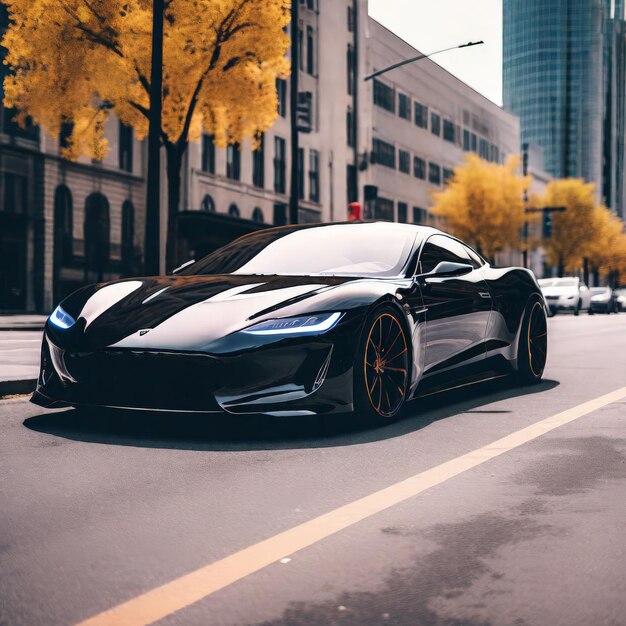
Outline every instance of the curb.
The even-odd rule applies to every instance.
[[[9,326],[0,326],[0,331],[14,331],[18,332],[21,331],[43,331],[45,326],[41,325],[31,325]]]
[[[18,395],[32,393],[36,387],[37,379],[23,379],[21,380],[16,380],[0,381],[0,397],[10,395]]]

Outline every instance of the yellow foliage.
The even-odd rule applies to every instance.
[[[519,163],[518,158],[510,158],[505,165],[488,162],[473,154],[467,154],[464,164],[454,169],[454,175],[446,189],[433,195],[432,213],[442,218],[446,227],[456,236],[472,244],[489,258],[493,258],[496,252],[510,246],[518,246],[521,231],[525,217],[523,199],[523,194],[530,184],[530,178],[518,175]]]
[[[552,214],[552,236],[544,241],[549,262],[565,271],[575,271],[583,265],[583,258],[590,256],[592,243],[598,239],[599,233],[598,210],[595,199],[595,184],[587,183],[583,180],[570,178],[551,181],[547,186],[545,193],[537,200],[545,207],[565,207],[566,211]]]
[[[15,107],[56,136],[63,121],[73,121],[74,127],[67,156],[75,158],[81,153],[100,159],[107,150],[101,131],[112,107],[123,122],[134,127],[140,139],[147,134],[151,56],[152,2],[148,0],[5,0],[12,21],[1,43],[8,51],[5,61],[13,71],[5,80],[5,106]],[[283,29],[289,23],[289,0],[170,0],[165,2],[163,102],[162,137],[170,142],[197,140],[203,130],[214,135],[219,146],[252,137],[271,126],[277,115],[276,77],[289,74],[289,62],[284,58],[290,40]]]
[[[604,206],[597,206],[594,212],[594,218],[596,235],[590,243],[589,258],[592,267],[598,268],[601,273],[607,274],[614,272],[626,275],[626,237],[622,220]]]

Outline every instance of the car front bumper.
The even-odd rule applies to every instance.
[[[90,406],[164,411],[244,413],[263,413],[277,415],[293,415],[347,412],[352,410],[352,362],[344,345],[337,345],[327,338],[315,337],[281,343],[228,355],[214,355],[203,353],[121,349],[106,349],[83,352],[63,351],[46,334],[42,345],[41,368],[36,390],[30,400],[41,407]]]

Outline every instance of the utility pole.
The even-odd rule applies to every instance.
[[[160,140],[162,109],[163,34],[164,0],[153,0],[152,48],[151,59],[150,100],[148,143],[148,161],[145,224],[144,274],[149,275],[157,275],[161,273],[160,262],[161,253],[160,246]]]
[[[298,224],[299,202],[299,142],[298,119],[299,79],[300,52],[299,47],[299,0],[291,0],[291,65],[290,88],[290,113],[291,135],[291,166],[289,212],[289,224]]]

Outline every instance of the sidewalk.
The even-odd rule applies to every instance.
[[[12,315],[10,314],[0,314],[0,331],[13,331],[18,330],[31,331],[42,330],[47,319],[47,316],[43,315],[19,314]]]
[[[18,328],[19,332],[15,330],[0,330],[0,396],[31,393],[35,389],[36,381],[38,375],[42,334],[42,330],[25,330],[26,324],[22,323]]]

